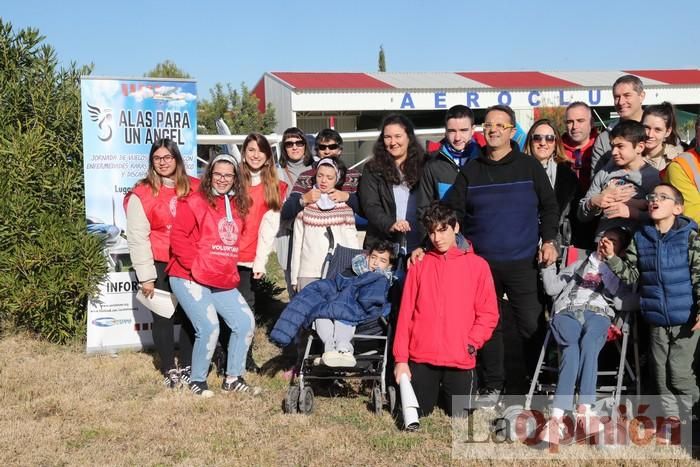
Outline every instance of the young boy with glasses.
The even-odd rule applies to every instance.
[[[700,325],[698,310],[700,295],[700,240],[697,230],[698,226],[693,220],[682,215],[684,201],[680,192],[670,184],[660,183],[647,198],[650,222],[644,225],[635,233],[632,241],[622,257],[617,256],[611,243],[603,240],[601,250],[608,266],[621,280],[629,284],[638,284],[641,301],[641,312],[650,329],[650,350],[653,381],[660,396],[663,413],[671,423],[671,428],[690,420],[693,405],[700,397],[693,368],[693,360],[698,341]],[[657,428],[657,443],[670,443],[667,434]]]
[[[639,224],[646,222],[649,218],[645,197],[661,182],[658,170],[644,162],[642,154],[645,146],[646,132],[642,124],[634,120],[624,120],[617,125],[609,132],[612,149],[612,159],[606,166],[596,173],[586,195],[579,204],[578,217],[581,222],[589,222],[599,219],[596,238],[597,242],[605,231],[614,227],[625,227],[634,231]]]

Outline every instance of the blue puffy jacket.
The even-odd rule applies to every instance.
[[[270,335],[272,341],[281,346],[290,344],[301,328],[308,328],[315,319],[322,318],[338,320],[348,324],[355,325],[371,319],[376,319],[389,313],[391,306],[387,297],[390,286],[390,282],[384,275],[373,272],[367,272],[357,276],[348,277],[341,274],[336,275],[334,279],[326,279],[314,281],[299,292],[292,300],[284,310],[275,325]]]
[[[641,301],[641,310],[647,322],[659,326],[674,326],[688,323],[691,317],[695,316],[696,311],[691,278],[688,249],[690,232],[697,229],[696,222],[684,216],[678,216],[675,227],[662,236],[653,225],[645,225],[635,233],[634,238],[638,256],[639,277],[639,290]]]

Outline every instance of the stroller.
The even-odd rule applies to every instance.
[[[314,407],[314,392],[310,383],[325,381],[329,382],[355,379],[371,386],[370,406],[375,414],[381,414],[384,406],[388,405],[390,412],[394,412],[397,402],[396,387],[386,385],[386,372],[389,349],[389,337],[391,333],[391,321],[389,316],[381,316],[377,319],[371,319],[357,325],[352,341],[356,363],[355,367],[329,367],[322,364],[320,357],[323,351],[322,343],[313,328],[306,339],[303,355],[298,362],[296,375],[290,382],[283,404],[283,412],[311,414]],[[332,278],[350,267],[353,257],[364,251],[335,245],[330,228],[327,233],[329,237],[329,246],[322,270],[322,278]],[[402,263],[401,259],[406,257],[405,248],[399,250],[397,265]],[[395,280],[392,288],[397,286]],[[393,290],[389,290],[391,298]]]

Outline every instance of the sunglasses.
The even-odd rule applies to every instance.
[[[290,140],[284,142],[284,147],[287,148],[291,148],[295,146],[298,147],[304,147],[306,143],[302,140]]]
[[[327,144],[320,144],[320,142],[317,146],[319,150],[335,150],[339,148],[341,146],[340,145],[336,143],[325,145]]]
[[[538,142],[540,142],[544,140],[549,143],[551,143],[555,141],[556,140],[556,136],[552,134],[543,135],[541,134],[533,134],[532,137],[533,141]]]

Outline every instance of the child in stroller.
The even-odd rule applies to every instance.
[[[329,250],[327,257],[328,269],[327,278],[311,282],[295,296],[279,318],[270,335],[272,341],[281,346],[287,346],[299,336],[301,329],[314,327],[316,332],[310,334],[285,400],[285,411],[309,413],[313,407],[313,391],[306,381],[323,380],[335,381],[350,378],[360,379],[372,385],[372,400],[375,413],[381,413],[386,394],[385,373],[389,324],[386,319],[391,311],[391,303],[388,297],[393,279],[392,265],[396,262],[395,245],[388,241],[378,241],[366,254],[362,251],[339,246]],[[392,407],[395,403],[395,391],[390,391],[388,399]],[[315,334],[322,342],[322,350],[316,350]],[[352,351],[360,352],[356,359]]]
[[[302,328],[308,328],[312,322],[318,335],[325,347],[320,362],[329,367],[353,367],[356,363],[351,342],[357,324],[388,314],[391,306],[387,298],[392,279],[392,265],[395,260],[394,247],[392,243],[387,241],[381,241],[371,247],[367,255],[361,253],[353,257],[351,267],[347,270],[330,278],[312,282],[298,293],[284,310],[271,332],[271,339],[280,346],[288,345]]]

